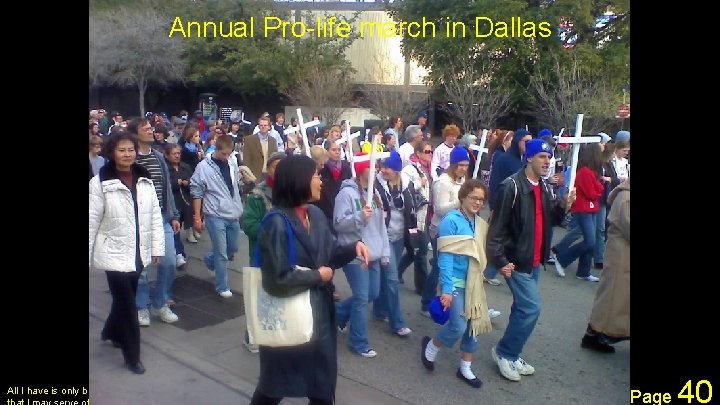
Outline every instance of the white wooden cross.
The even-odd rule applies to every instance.
[[[488,153],[488,149],[485,146],[486,143],[488,130],[487,129],[483,129],[481,138],[480,145],[470,145],[469,148],[472,151],[478,151],[478,155],[476,161],[474,171],[472,177],[473,179],[477,178],[478,173],[480,164],[483,154]]]
[[[305,148],[306,154],[309,157],[311,157],[310,147],[307,135],[307,128],[309,128],[318,125],[321,121],[315,120],[305,123],[302,115],[301,108],[297,108],[296,112],[298,117],[298,126],[294,127],[289,127],[283,131],[286,135],[292,133],[296,132],[299,130],[302,136],[303,144]]]
[[[573,144],[573,147],[571,165],[570,182],[568,186],[568,190],[572,190],[574,188],[580,144],[587,143],[599,143],[602,137],[596,136],[581,137],[582,129],[582,125],[584,114],[578,114],[577,117],[575,131],[575,136],[571,137],[564,137],[560,136],[557,140],[558,144],[562,143]]]
[[[378,142],[382,137],[382,135],[373,136],[371,151],[369,155],[365,155],[354,157],[354,162],[361,162],[369,160],[370,164],[367,191],[368,199],[366,206],[369,208],[374,194],[374,184],[376,168],[376,163],[377,159],[381,159],[390,157],[390,152],[376,152]]]
[[[244,119],[244,112],[241,112],[241,122],[247,125],[250,125],[251,123],[251,122]]]
[[[352,178],[357,178],[354,166],[354,153],[353,148],[352,139],[360,137],[360,131],[350,134],[350,125],[349,121],[346,121],[346,127],[342,134],[341,139],[336,140],[335,143],[340,146],[347,143],[346,148],[345,146],[347,159],[351,166]]]

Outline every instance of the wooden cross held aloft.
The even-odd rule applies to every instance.
[[[360,132],[358,131],[350,135],[350,122],[346,120],[346,126],[344,131],[343,131],[341,139],[336,140],[336,144],[341,146],[346,143],[348,144],[345,146],[346,150],[347,159],[351,165],[351,169],[352,177],[356,179],[356,175],[354,165],[354,153],[353,148],[352,139],[356,138],[360,136]]]
[[[369,207],[372,200],[372,196],[374,195],[374,184],[376,168],[376,163],[377,159],[381,159],[386,158],[390,156],[390,152],[376,152],[376,149],[379,139],[383,136],[379,135],[373,137],[371,150],[369,155],[365,155],[354,157],[353,162],[361,162],[369,160],[370,164],[367,191],[368,195],[367,202],[367,207]]]
[[[480,164],[483,154],[488,153],[488,149],[485,146],[486,143],[488,130],[487,129],[483,129],[481,138],[480,145],[470,145],[469,148],[472,151],[478,151],[478,155],[476,161],[475,166],[472,177],[473,179],[477,178],[478,173]]]
[[[302,136],[303,144],[305,148],[306,154],[309,157],[311,157],[309,141],[307,135],[307,128],[309,128],[318,125],[321,121],[315,120],[305,123],[302,115],[301,108],[297,108],[298,123],[299,123],[297,127],[289,127],[283,132],[286,134],[296,132],[299,130]]]
[[[557,140],[558,144],[562,143],[573,144],[571,167],[571,171],[570,182],[568,186],[568,190],[572,190],[574,187],[577,167],[577,163],[580,146],[580,144],[587,143],[599,143],[602,137],[596,136],[581,137],[582,129],[582,125],[584,114],[578,114],[577,117],[575,131],[575,136],[571,137],[564,137],[560,136]]]

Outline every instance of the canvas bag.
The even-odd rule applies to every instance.
[[[279,347],[294,346],[306,343],[311,339],[313,331],[313,319],[309,289],[290,297],[281,298],[270,295],[263,289],[259,244],[256,247],[251,265],[243,268],[243,294],[249,340],[251,344],[273,347]],[[286,225],[286,233],[288,237],[289,259],[296,271],[307,271],[312,269],[296,266],[295,243],[292,227],[287,217],[277,212],[269,212],[263,219],[260,225],[261,228],[272,215],[280,215],[284,218]]]

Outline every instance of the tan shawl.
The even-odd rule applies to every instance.
[[[475,238],[465,235],[457,235],[438,237],[438,251],[443,252],[468,256],[470,260],[466,279],[465,298],[465,310],[464,315],[466,319],[470,320],[470,336],[487,333],[493,329],[489,317],[482,277],[482,273],[487,265],[487,260],[484,247],[487,233],[488,225],[482,218],[475,216]]]

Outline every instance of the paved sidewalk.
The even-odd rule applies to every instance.
[[[485,285],[489,305],[504,313],[493,321],[494,331],[479,337],[480,346],[473,362],[474,373],[485,382],[480,390],[473,389],[456,378],[460,349],[441,349],[434,373],[427,372],[419,362],[420,342],[423,335],[434,335],[440,328],[419,313],[419,298],[412,290],[412,268],[405,271],[405,284],[400,286],[402,312],[413,333],[407,338],[398,337],[389,332],[387,323],[369,320],[370,341],[379,356],[370,360],[350,353],[345,344],[346,335],[339,334],[337,403],[342,405],[387,404],[446,404],[469,403],[500,404],[569,404],[573,403],[604,404],[626,403],[629,393],[630,342],[617,343],[615,354],[605,355],[581,349],[580,343],[597,284],[575,279],[573,264],[565,279],[557,278],[551,265],[540,276],[540,293],[543,300],[543,314],[522,356],[538,370],[517,384],[503,378],[490,358],[490,348],[500,339],[507,323],[512,297],[506,285],[496,287]],[[134,375],[124,367],[121,352],[100,339],[100,332],[109,310],[111,299],[104,273],[91,272],[89,279],[89,386],[91,403],[95,405],[143,404],[147,405],[248,404],[259,375],[258,356],[248,352],[242,344],[245,325],[245,315],[213,325],[188,331],[153,317],[151,327],[141,328],[141,358],[148,371],[143,375]],[[177,277],[191,276],[212,282],[201,260],[203,252],[210,247],[209,237],[205,233],[198,244],[185,243],[189,258],[185,271],[178,272]],[[241,234],[241,247],[230,267],[230,286],[236,292],[242,292],[242,266],[247,264],[247,238]],[[339,293],[344,297],[352,295],[341,269],[334,278]],[[285,399],[282,404],[307,404],[307,399]],[[556,242],[565,231],[556,227]]]

